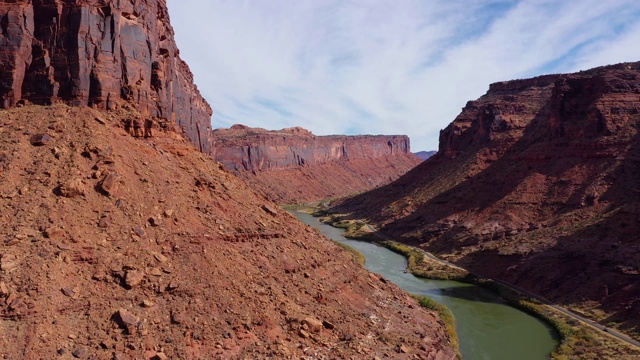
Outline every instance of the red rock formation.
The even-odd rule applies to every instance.
[[[628,326],[637,326],[640,312],[640,290],[637,277],[629,276],[629,270],[636,271],[640,262],[639,248],[640,178],[640,63],[627,63],[566,75],[553,75],[493,84],[485,96],[468,103],[461,113],[441,134],[439,152],[393,184],[345,201],[336,211],[357,211],[359,217],[374,218],[385,233],[416,243],[480,272],[504,279],[571,306],[597,304],[614,320],[626,321]]]
[[[361,158],[372,158],[390,155],[409,154],[409,138],[403,135],[381,136],[366,135],[352,136],[316,136],[307,130],[299,127],[289,128],[278,131],[270,131],[258,128],[250,128],[243,125],[235,125],[228,129],[217,129],[213,131],[216,141],[215,149],[216,159],[232,170],[271,170],[288,168],[307,165],[314,165],[339,160],[353,160]]]
[[[210,127],[211,109],[193,83],[193,77],[187,65],[180,59],[164,0],[92,0],[79,2],[67,0],[0,1],[0,108],[7,108],[23,100],[39,104],[49,104],[59,100],[74,105],[87,105],[104,109],[114,109],[126,103],[132,105],[143,115],[151,115],[174,120],[179,126],[183,126],[190,139],[204,152],[211,152]]]
[[[280,203],[309,202],[326,198],[343,196],[383,185],[395,179],[419,163],[419,159],[410,153],[409,137],[401,135],[383,136],[362,135],[358,136],[316,136],[310,132],[299,127],[285,129],[278,131],[270,131],[238,125],[234,125],[229,129],[218,129],[213,131],[216,143],[215,148],[215,158],[245,179],[271,199]]]

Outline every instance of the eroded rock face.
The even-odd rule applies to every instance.
[[[521,137],[525,129],[538,114],[549,100],[558,76],[550,75],[524,80],[520,80],[491,84],[489,92],[477,100],[468,102],[459,116],[440,133],[439,146],[439,155],[449,158],[455,158],[462,152],[474,151],[490,142],[493,148],[500,148],[509,147],[514,139]]]
[[[622,137],[622,129],[631,125],[635,118],[640,112],[640,63],[627,63],[612,66],[602,67],[574,74],[554,75],[547,75],[529,79],[509,81],[492,84],[487,94],[474,101],[469,101],[459,116],[446,128],[441,131],[439,152],[442,157],[454,158],[462,152],[473,152],[484,146],[501,153],[523,138],[530,141],[535,137],[544,137],[548,140],[572,142],[568,145],[573,153],[580,152],[579,148],[603,147],[589,143],[600,141],[613,140]]]
[[[0,108],[8,108],[23,100],[38,104],[49,104],[58,100],[74,105],[86,105],[104,109],[114,109],[125,104],[135,107],[142,115],[150,115],[174,120],[179,126],[183,126],[188,136],[202,152],[209,153],[211,149],[210,128],[211,109],[193,83],[193,77],[187,65],[180,59],[164,0],[91,0],[80,3],[68,0],[17,0],[0,2]]]
[[[270,170],[320,164],[338,160],[353,160],[361,158],[372,158],[390,155],[410,154],[410,144],[409,139],[406,135],[376,136],[369,135],[349,136],[316,136],[307,130],[298,127],[285,129],[278,131],[272,131],[256,128],[251,128],[241,125],[235,125],[229,129],[217,129],[213,131],[216,141],[216,159],[232,170]]]
[[[307,130],[297,127],[274,131],[248,127],[241,125],[235,125],[228,129],[218,129],[213,131],[216,142],[215,147],[215,158],[229,169],[233,170],[272,200],[281,203],[309,202],[325,198],[348,195],[390,182],[418,164],[420,160],[410,152],[410,142],[408,137],[403,135],[377,136],[368,135],[350,136],[316,136]]]

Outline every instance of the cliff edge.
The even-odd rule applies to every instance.
[[[270,199],[281,204],[308,202],[334,197],[339,197],[363,191],[385,184],[397,178],[419,163],[419,159],[410,152],[410,142],[408,136],[398,135],[317,136],[305,129],[297,127],[273,131],[241,125],[235,125],[228,129],[217,129],[213,131],[215,142],[215,158],[266,195]]]

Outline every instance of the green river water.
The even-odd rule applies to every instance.
[[[555,330],[540,320],[506,304],[496,293],[477,286],[459,282],[421,279],[404,272],[407,263],[405,257],[389,250],[371,243],[346,239],[343,235],[343,230],[322,223],[312,216],[305,213],[295,211],[291,213],[304,223],[313,226],[330,239],[353,247],[366,257],[366,269],[383,276],[409,293],[428,296],[449,308],[456,318],[456,328],[459,338],[461,352],[465,360],[526,360],[549,359],[552,351],[558,344],[558,338]]]

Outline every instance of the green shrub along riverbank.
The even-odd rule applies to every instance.
[[[556,329],[560,338],[560,344],[552,354],[552,358],[557,360],[572,359],[633,359],[640,358],[640,349],[633,347],[595,329],[511,288],[490,279],[483,278],[460,268],[454,267],[427,257],[424,252],[414,247],[382,238],[370,230],[363,221],[347,220],[336,214],[331,214],[324,210],[316,209],[310,213],[329,225],[344,229],[346,238],[363,241],[374,242],[391,250],[407,257],[407,271],[418,277],[427,279],[446,280],[454,280],[482,286],[499,294],[507,303],[544,321]],[[419,304],[438,312],[445,323],[448,331],[457,348],[458,341],[455,332],[455,319],[448,309],[427,297],[418,297]]]
[[[458,336],[456,330],[456,321],[454,316],[450,309],[445,306],[426,296],[412,295],[413,299],[414,297],[422,307],[432,310],[437,312],[442,321],[444,322],[446,330],[451,342],[451,344],[454,348],[456,352],[458,359],[461,359],[462,357],[459,350],[459,341]]]

